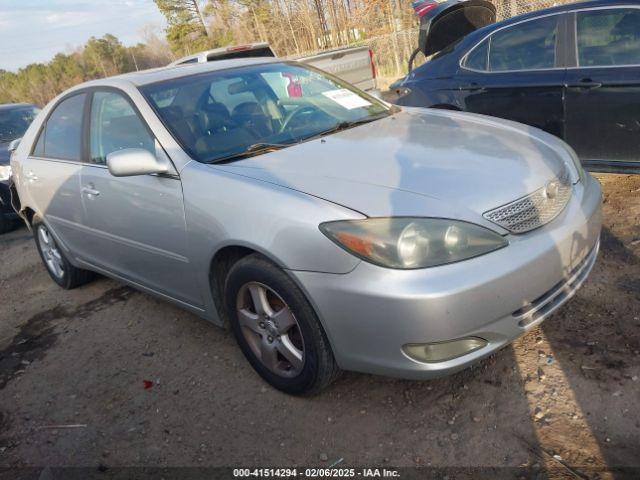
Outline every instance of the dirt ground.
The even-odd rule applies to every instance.
[[[41,466],[80,466],[108,468],[123,466],[289,466],[293,465],[487,467],[508,473],[510,467],[528,467],[530,472],[554,471],[569,478],[639,478],[640,466],[640,176],[597,175],[605,190],[605,221],[601,254],[589,281],[570,302],[538,328],[479,365],[451,377],[418,383],[346,372],[329,390],[314,398],[292,398],[270,388],[250,369],[229,333],[171,305],[103,278],[70,293],[60,289],[48,278],[26,228],[0,236],[0,467]],[[635,474],[623,469],[636,466]],[[145,390],[145,381],[154,383]]]

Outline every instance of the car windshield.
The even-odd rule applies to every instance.
[[[166,125],[190,156],[198,161],[208,163],[238,158],[270,149],[281,148],[328,133],[378,119],[390,114],[390,109],[372,97],[327,74],[314,69],[288,63],[270,63],[204,73],[156,83],[140,88]]]
[[[41,110],[36,107],[30,106],[19,106],[21,107],[6,108],[0,108],[0,143],[6,143],[22,137],[29,126],[37,114]]]

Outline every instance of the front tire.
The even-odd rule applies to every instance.
[[[55,239],[46,226],[39,217],[34,216],[32,224],[35,242],[41,258],[52,280],[61,287],[67,290],[73,289],[89,282],[94,277],[94,273],[89,271],[77,268],[70,263],[63,252],[59,247]]]
[[[333,382],[338,375],[339,371],[326,336],[315,313],[302,292],[284,271],[258,254],[252,254],[238,261],[230,270],[225,285],[225,300],[231,328],[242,351],[256,372],[274,388],[293,395],[312,395],[321,391]]]

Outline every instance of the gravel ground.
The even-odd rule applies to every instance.
[[[576,297],[538,328],[480,364],[451,377],[423,383],[346,373],[327,392],[310,399],[287,397],[264,384],[245,361],[230,334],[166,303],[103,278],[75,291],[62,291],[48,278],[26,228],[0,236],[0,467],[37,466],[245,466],[330,465],[343,458],[339,466],[529,467],[533,469],[553,468],[566,477],[620,477],[622,468],[640,466],[640,176],[598,175],[605,192],[605,223],[601,254],[592,275]]]

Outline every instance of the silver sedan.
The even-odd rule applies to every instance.
[[[251,365],[270,385],[292,394],[312,394],[327,386],[341,369],[418,379],[452,373],[496,351],[544,320],[578,290],[595,263],[601,226],[601,189],[566,144],[542,131],[489,117],[438,110],[399,108],[386,104],[323,72],[294,63],[268,59],[245,59],[151,70],[82,84],[54,99],[31,125],[12,157],[15,205],[34,233],[35,242],[51,278],[63,288],[74,288],[90,280],[95,271],[175,303],[221,326],[228,324]]]

